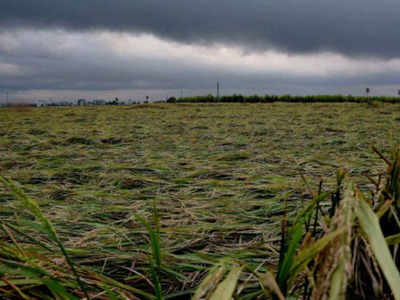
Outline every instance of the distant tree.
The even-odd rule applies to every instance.
[[[175,103],[177,99],[175,98],[177,97],[171,97],[167,99],[167,102],[170,103]]]
[[[370,88],[367,87],[366,90],[367,98],[370,92]]]

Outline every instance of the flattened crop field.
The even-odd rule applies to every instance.
[[[146,224],[153,229],[155,206],[159,220],[159,230],[162,265],[159,278],[163,296],[187,298],[204,278],[210,267],[224,257],[243,260],[253,267],[272,268],[278,262],[281,221],[286,209],[289,218],[311,198],[310,190],[314,190],[323,178],[323,189],[333,185],[337,168],[346,168],[349,178],[364,190],[368,189],[368,183],[363,173],[375,174],[384,167],[381,159],[371,150],[372,145],[383,151],[400,142],[400,104],[292,104],[284,103],[262,104],[205,104],[150,104],[146,105],[36,108],[5,108],[0,110],[0,175],[15,182],[31,198],[37,201],[44,216],[51,221],[90,296],[105,299],[123,295],[130,299],[151,297],[157,289],[149,258],[155,250],[150,247],[152,241]],[[37,226],[31,213],[0,183],[0,220],[4,227],[0,234],[0,261],[23,263],[27,256],[33,258],[38,269],[51,273],[55,280],[72,294],[84,296],[70,271],[70,267],[53,241]],[[40,297],[45,294],[42,282],[34,277],[27,282],[18,283],[20,272],[14,282],[28,295]],[[20,294],[7,283],[0,281],[0,295],[11,298]],[[247,285],[243,293],[250,295],[255,284]]]

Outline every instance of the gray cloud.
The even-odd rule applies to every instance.
[[[262,51],[266,49],[278,49],[292,53],[316,53],[322,51],[331,51],[350,56],[369,56],[385,58],[394,58],[400,55],[400,39],[398,39],[398,30],[400,23],[400,2],[396,0],[301,0],[200,0],[196,1],[180,0],[86,0],[75,1],[65,0],[1,0],[0,5],[0,26],[4,29],[25,26],[41,28],[60,27],[70,30],[99,30],[126,31],[138,33],[151,33],[160,37],[185,43],[221,43],[241,46],[248,51]]]
[[[250,94],[255,93],[295,93],[305,94],[320,93],[362,93],[365,85],[397,85],[400,77],[400,59],[389,60],[354,59],[330,53],[309,55],[287,55],[274,51],[256,54],[243,55],[238,49],[230,48],[191,46],[167,42],[147,35],[135,36],[124,34],[101,32],[90,32],[80,33],[61,30],[17,30],[0,33],[0,90],[8,89],[11,95],[22,95],[26,98],[36,99],[42,95],[48,95],[64,97],[78,95],[110,95],[117,94],[122,90],[145,89],[186,89],[185,94],[207,93],[213,91],[217,80],[221,82],[225,92]],[[134,95],[133,91],[125,91],[120,95]],[[180,95],[161,92],[156,95]],[[391,88],[389,94],[396,90]]]

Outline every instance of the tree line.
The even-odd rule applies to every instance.
[[[167,100],[168,103],[215,103],[219,102],[224,103],[270,103],[277,102],[300,103],[315,103],[319,102],[326,103],[343,103],[347,102],[356,103],[370,103],[375,101],[389,103],[400,103],[400,97],[376,96],[363,96],[341,95],[308,95],[304,96],[290,95],[263,95],[265,96],[255,95],[246,96],[238,94],[228,95],[218,97],[210,94],[205,96],[182,97],[178,98],[172,97]]]

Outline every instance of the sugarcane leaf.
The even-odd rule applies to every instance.
[[[220,282],[221,278],[225,275],[226,271],[226,265],[224,264],[218,264],[212,268],[206,277],[201,283],[197,289],[193,297],[192,298],[193,300],[197,300],[201,299]]]
[[[359,209],[355,211],[359,220],[361,227],[365,233],[370,244],[371,248],[386,279],[393,293],[394,299],[400,300],[400,275],[398,270],[393,260],[386,242],[379,224],[379,220],[369,205],[363,200],[359,198]]]
[[[277,296],[279,300],[285,300],[285,298],[274,277],[272,273],[268,271],[260,276],[259,277],[259,282],[261,283],[262,287],[273,293]]]
[[[390,245],[395,245],[400,243],[400,233],[398,234],[396,234],[388,236],[385,239],[387,244]]]
[[[335,238],[344,233],[345,228],[341,228],[327,234],[323,237],[308,247],[300,251],[296,257],[295,256],[294,262],[291,268],[290,274],[291,278],[298,274],[298,272],[302,270],[312,259],[335,239]]]
[[[218,285],[215,291],[212,295],[210,299],[211,300],[220,300],[224,299],[228,300],[232,299],[232,297],[234,292],[241,273],[243,268],[244,267],[238,266],[234,266],[228,274],[226,278]]]
[[[331,282],[331,286],[329,296],[329,300],[345,300],[346,282],[346,278],[345,265],[343,260],[342,260],[337,267],[334,272],[332,276]]]

